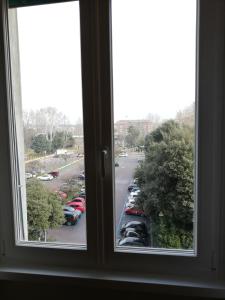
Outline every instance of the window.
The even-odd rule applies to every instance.
[[[47,241],[80,245],[86,245],[86,205],[84,159],[83,126],[81,79],[80,39],[79,18],[79,2],[74,2],[13,9],[9,9],[10,31],[10,51],[13,58],[12,64],[13,94],[15,112],[18,147],[22,208],[21,220],[17,220],[16,229],[23,225],[24,237],[17,237],[18,240],[41,241]],[[76,222],[66,221],[63,209],[68,206],[72,207],[71,214],[82,213]],[[15,204],[15,209],[19,211],[20,202]],[[63,25],[58,22],[59,18],[65,19]],[[20,74],[21,87],[19,86],[18,75]],[[16,34],[15,27],[19,28],[17,37]]]
[[[148,248],[161,248],[191,250],[195,251],[196,243],[195,228],[197,221],[197,217],[194,213],[197,200],[194,193],[195,171],[195,110],[196,22],[196,1],[166,1],[162,0],[152,1],[142,1],[142,5],[138,6],[136,1],[129,0],[121,2],[114,0],[112,4],[112,26],[114,101],[114,147],[115,159],[120,164],[115,170],[115,237],[117,246],[133,245]],[[123,224],[134,222],[143,222],[143,229],[138,232],[123,228]],[[122,22],[126,12],[126,23]]]
[[[212,288],[214,295],[224,292],[224,241],[223,168],[223,163],[224,108],[223,104],[224,86],[224,2],[220,1],[198,1],[196,30],[193,21],[188,18],[193,27],[186,26],[191,32],[192,45],[190,49],[194,53],[194,36],[197,31],[196,80],[196,147],[194,152],[196,168],[195,180],[196,198],[194,210],[196,218],[193,234],[197,242],[187,251],[180,247],[140,247],[140,245],[115,247],[114,205],[115,193],[114,184],[116,172],[126,170],[122,164],[132,156],[128,137],[126,148],[121,147],[115,162],[116,140],[113,135],[117,109],[113,115],[113,99],[116,107],[118,96],[118,76],[121,72],[122,65],[116,65],[119,53],[115,47],[118,36],[115,26],[121,26],[121,34],[125,24],[116,24],[115,14],[118,9],[122,15],[122,20],[127,20],[126,11],[117,0],[82,0],[69,3],[46,5],[46,10],[50,13],[59,5],[71,7],[67,15],[72,12],[71,22],[76,25],[80,17],[80,39],[81,59],[74,48],[71,58],[71,64],[61,71],[59,81],[53,79],[53,92],[60,91],[60,85],[64,80],[68,86],[64,88],[65,95],[69,88],[78,89],[81,84],[81,79],[74,80],[74,84],[70,81],[72,77],[76,78],[75,72],[81,68],[83,113],[84,157],[84,163],[77,174],[82,181],[85,175],[86,217],[86,245],[77,244],[70,240],[53,240],[40,234],[32,241],[26,236],[26,194],[22,190],[26,180],[29,186],[31,170],[24,170],[24,161],[22,133],[22,112],[18,97],[21,79],[22,101],[26,90],[34,84],[33,90],[40,92],[37,82],[31,78],[26,82],[24,69],[29,55],[23,55],[23,51],[29,51],[32,58],[31,63],[35,68],[42,67],[44,74],[38,80],[38,85],[50,69],[57,72],[60,68],[61,59],[55,60],[54,55],[49,55],[48,50],[49,39],[40,41],[38,47],[45,47],[44,56],[48,56],[47,62],[36,49],[28,48],[31,38],[22,39],[26,28],[22,29],[21,25],[24,20],[19,11],[21,6],[34,5],[31,9],[37,12],[43,8],[35,5],[67,1],[9,1],[10,9],[7,1],[1,1],[0,44],[0,84],[0,137],[1,141],[0,152],[0,199],[1,271],[5,266],[18,272],[31,266],[34,272],[44,273],[47,265],[50,273],[67,276],[105,280],[106,276],[111,280],[141,283],[148,288],[155,286],[154,277],[162,284],[170,282],[176,286],[183,286],[196,287],[195,293],[204,294],[204,287]],[[183,81],[192,88],[191,105],[194,100],[194,58],[185,68],[191,67],[191,78]],[[64,39],[71,28],[70,24],[64,32],[61,17],[59,22],[54,26],[51,34],[55,33],[55,26],[62,31],[61,39],[66,43]],[[161,15],[161,11],[169,13],[168,1],[158,0],[157,4],[162,5],[155,14]],[[75,101],[66,102],[68,97],[65,97],[65,109],[71,105],[71,111],[76,110]],[[78,35],[71,35],[68,41],[79,46]],[[162,207],[157,213],[158,219],[165,217],[166,210]],[[58,168],[44,170],[52,176],[57,176]],[[37,134],[47,143],[49,131]],[[41,35],[42,40],[53,23],[49,22]],[[132,0],[124,0],[125,6],[140,5]],[[140,164],[148,163],[142,153],[138,159]],[[184,9],[178,0],[176,16],[180,17],[178,8]],[[135,27],[131,29],[132,21],[127,29],[127,34],[131,34]],[[18,46],[20,50],[20,74],[18,66]],[[57,155],[62,155],[65,147],[59,147]],[[193,8],[190,15],[195,20],[196,9]],[[133,65],[140,56],[138,52],[133,58]],[[40,64],[35,66],[34,60],[39,56]],[[15,9],[17,7],[18,25],[15,21]],[[37,105],[36,101],[29,100],[29,105]],[[74,59],[82,66],[74,67]],[[133,34],[134,44],[139,36]],[[46,88],[51,87],[51,81],[47,81]],[[30,21],[30,28],[35,21],[33,17]],[[143,149],[142,144],[138,144],[140,153]],[[129,92],[136,88],[128,85]],[[24,10],[28,12],[32,7],[25,7]],[[37,110],[42,108],[40,99]],[[179,64],[180,71],[185,73],[183,68]],[[159,84],[159,88],[164,89],[163,83]],[[18,29],[19,45],[16,41]],[[181,36],[185,29],[181,26]],[[43,181],[46,186],[52,183]],[[163,19],[158,25],[165,24]],[[123,56],[122,61],[129,57]],[[157,1],[151,0],[151,5]],[[139,10],[141,16],[145,13]],[[61,127],[61,121],[56,126]],[[178,131],[180,125],[175,125]],[[62,18],[63,11],[59,10]],[[78,15],[78,2],[80,11]],[[186,4],[191,2],[184,0]]]

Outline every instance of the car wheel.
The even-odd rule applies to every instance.
[[[71,226],[72,224],[73,223],[68,221],[66,224],[67,226]]]

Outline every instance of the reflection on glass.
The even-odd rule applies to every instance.
[[[80,41],[79,14],[79,2],[68,3],[20,8],[16,10],[9,10],[9,17],[11,21],[10,37],[11,43],[13,86],[18,141],[20,172],[20,179],[26,188],[21,188],[22,198],[22,217],[24,225],[24,239],[30,241],[67,243],[81,245],[86,245],[86,205],[84,159],[82,112],[81,79]],[[18,36],[16,30],[16,17],[18,22]]]
[[[112,0],[112,7],[114,102],[114,132],[115,166],[115,245],[123,247],[144,247],[174,249],[194,249],[194,244],[193,224],[194,218],[194,170],[195,128],[195,76],[196,0],[142,0],[141,3],[135,0]]]

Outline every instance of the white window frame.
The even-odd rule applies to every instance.
[[[113,197],[114,193],[113,134],[113,117],[112,100],[113,102],[111,31],[111,0],[80,0],[80,7],[83,93],[84,119],[84,132],[87,138],[85,142],[85,160],[87,179],[87,197],[94,200],[88,202],[87,211],[87,234],[88,244],[87,251],[70,249],[66,246],[62,249],[57,248],[39,247],[37,243],[15,244],[13,200],[17,194],[17,167],[15,158],[17,154],[15,139],[15,132],[12,101],[12,86],[10,70],[10,59],[8,25],[8,1],[2,0],[0,6],[0,138],[1,142],[0,151],[0,248],[0,278],[22,274],[41,274],[51,278],[55,276],[82,279],[92,279],[98,282],[112,281],[139,289],[180,292],[178,288],[183,287],[187,294],[209,296],[225,296],[225,237],[223,228],[225,228],[224,182],[224,161],[225,145],[223,141],[225,134],[224,80],[225,76],[224,50],[225,32],[225,0],[198,0],[198,21],[197,82],[197,149],[196,153],[198,168],[197,178],[198,212],[198,220],[197,233],[198,243],[196,255],[185,255],[178,251],[153,251],[149,254],[140,253],[114,252]],[[107,156],[104,161],[102,155],[107,149]]]

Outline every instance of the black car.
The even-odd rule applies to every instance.
[[[85,180],[85,175],[81,173],[78,177],[79,180]]]
[[[78,194],[78,197],[80,197],[86,200],[86,193],[83,192],[82,194],[82,192]]]
[[[146,233],[138,232],[134,229],[136,228],[127,228],[123,233],[123,237],[130,237],[143,238],[147,238],[147,234]]]
[[[125,231],[129,228],[135,228],[135,231],[139,233],[147,234],[147,228],[145,223],[144,222],[136,221],[130,221],[130,222],[123,224],[120,231],[121,235],[123,235]]]
[[[138,184],[132,184],[128,186],[128,191],[131,192],[133,188],[139,187],[136,185]]]
[[[131,237],[125,237],[127,238],[120,239],[118,243],[119,246],[137,246],[141,247],[146,246],[146,242],[145,240],[141,238]]]
[[[76,224],[78,219],[78,215],[74,212],[70,211],[66,211],[64,210],[65,223],[63,224],[69,226],[74,225]]]
[[[134,192],[139,190],[141,189],[137,186],[136,186],[132,188],[130,192]]]

